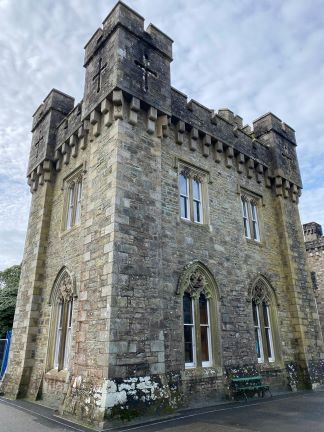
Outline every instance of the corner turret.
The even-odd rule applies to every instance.
[[[295,132],[293,129],[272,113],[268,113],[255,120],[253,123],[255,137],[271,148],[273,156],[273,168],[275,177],[282,178],[296,185],[299,189],[302,188],[302,184],[297,157],[296,150],[297,142],[296,144]]]
[[[104,98],[111,94],[113,90],[119,89],[164,113],[171,114],[170,65],[172,58],[172,40],[157,28],[151,24],[144,31],[144,18],[123,3],[119,1],[111,12],[103,22],[103,26],[96,31],[85,47],[85,57],[84,66],[86,70],[84,98],[84,108],[83,117],[87,117],[91,111],[97,107]]]
[[[317,240],[321,237],[323,236],[322,227],[321,225],[315,222],[311,222],[309,223],[303,224],[303,228],[305,241],[306,242]]]
[[[29,178],[32,175],[33,171],[37,169],[41,163],[46,160],[53,161],[56,136],[56,127],[73,108],[75,99],[53,88],[33,115],[32,133],[33,133],[27,174]]]

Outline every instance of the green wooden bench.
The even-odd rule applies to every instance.
[[[265,392],[269,392],[272,398],[272,394],[268,385],[264,385],[262,382],[262,376],[247,376],[249,377],[233,378],[231,380],[230,389],[233,396],[236,401],[240,396],[244,396],[246,402],[248,397],[253,397],[256,393],[260,398],[260,394],[263,398],[265,393]]]

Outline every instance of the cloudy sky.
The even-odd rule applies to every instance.
[[[151,22],[174,39],[174,60],[172,64],[172,85],[212,109],[227,107],[243,117],[245,123],[251,123],[256,118],[270,110],[296,130],[299,158],[304,186],[300,207],[302,222],[315,221],[324,224],[324,0],[128,0],[127,3],[145,17],[147,25]],[[56,88],[75,97],[77,102],[82,98],[84,77],[83,62],[83,47],[115,4],[114,0],[0,0],[0,236],[0,269],[21,262],[29,209],[30,196],[25,177],[31,137],[30,131],[32,114],[50,90]]]

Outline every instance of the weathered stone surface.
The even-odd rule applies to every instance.
[[[311,281],[307,270],[305,250],[297,205],[301,187],[293,130],[272,114],[267,114],[254,122],[254,133],[248,128],[242,128],[242,119],[228,110],[220,110],[218,114],[172,88],[170,82],[171,40],[151,24],[145,32],[142,17],[119,2],[85,47],[86,76],[84,100],[71,111],[71,98],[62,95],[64,112],[59,124],[53,120],[43,128],[42,133],[52,134],[53,141],[44,140],[44,151],[36,164],[32,149],[28,181],[33,193],[15,321],[11,360],[4,387],[7,397],[41,397],[53,404],[60,405],[60,411],[99,425],[105,414],[114,415],[133,409],[139,414],[158,406],[173,408],[195,397],[213,394],[223,397],[228,387],[228,375],[234,371],[257,370],[272,386],[297,388],[303,380],[315,386],[323,382],[323,342]],[[181,277],[192,262],[207,269],[217,289],[212,305],[213,357],[211,367],[184,368],[184,354],[182,296],[178,288]],[[56,323],[49,299],[57,276],[64,266],[75,275],[76,295],[73,305],[72,341],[69,365],[65,371],[54,371],[50,353]],[[258,276],[268,281],[273,290],[276,312],[276,357],[273,363],[258,364],[255,351],[255,333],[251,304],[251,286]],[[184,166],[203,179],[204,223],[200,224],[180,218],[178,176]],[[66,230],[68,178],[81,171],[83,187],[80,224]],[[240,196],[248,193],[258,201],[261,242],[247,240],[244,235]],[[32,147],[39,138],[36,124]]]

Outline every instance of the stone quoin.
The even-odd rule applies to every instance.
[[[147,413],[162,413],[197,400],[227,397],[230,377],[260,373],[272,389],[318,388],[324,381],[324,354],[322,333],[310,273],[307,266],[303,235],[297,206],[302,186],[297,158],[295,131],[271,112],[253,121],[252,128],[229,109],[211,110],[171,86],[172,39],[151,24],[144,31],[144,18],[119,1],[85,46],[85,80],[83,100],[76,105],[72,97],[53,89],[34,113],[32,128],[33,133],[27,176],[32,198],[14,325],[10,363],[3,385],[5,396],[12,398],[42,399],[61,413],[98,426],[108,417],[124,418]]]

